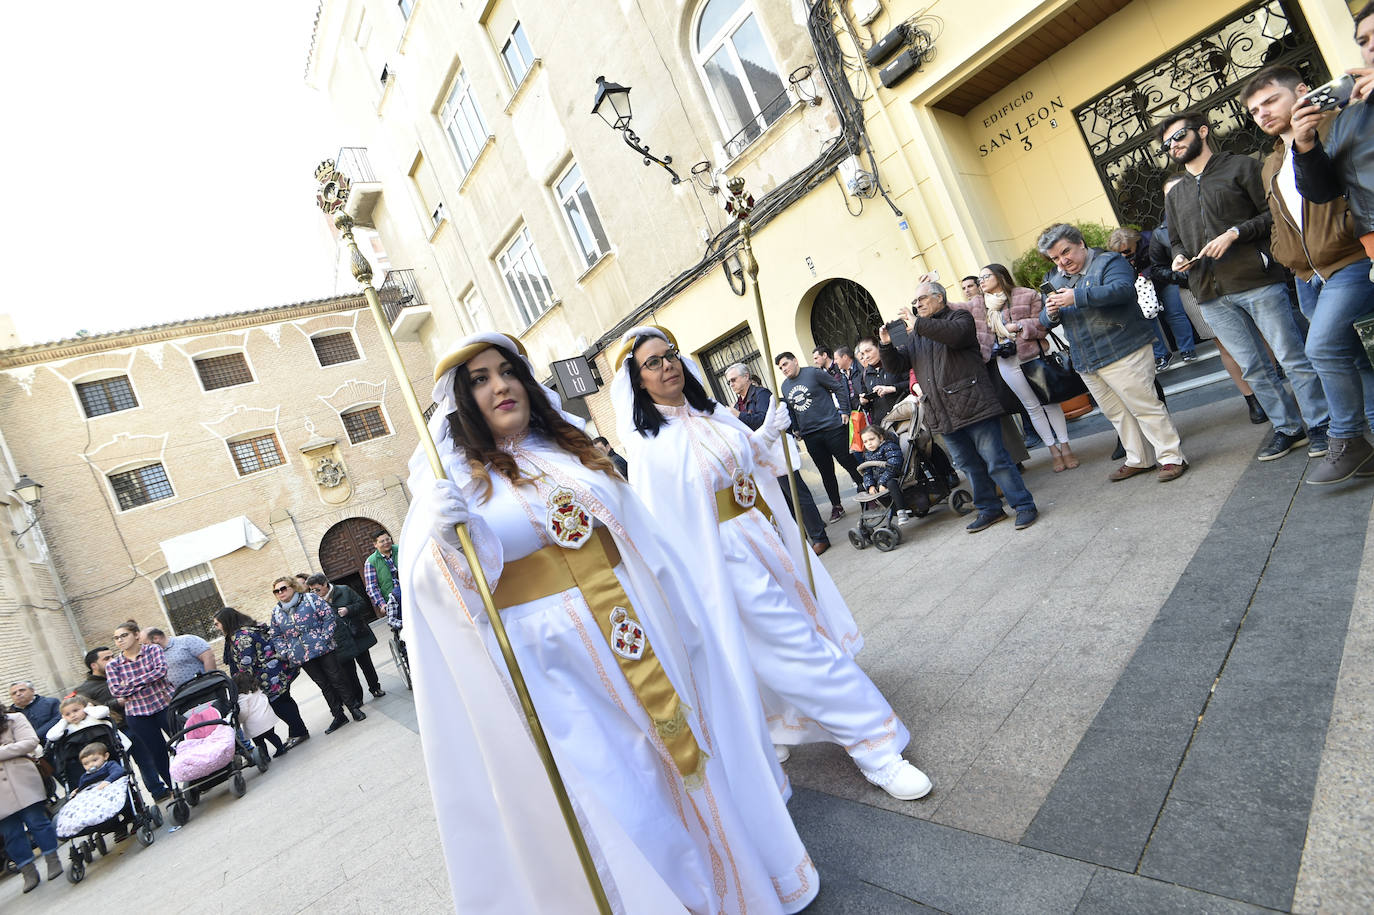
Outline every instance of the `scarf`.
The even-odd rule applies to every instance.
[[[999,340],[1014,340],[1014,335],[1006,327],[1002,317],[1002,311],[1008,302],[1008,295],[1004,292],[986,293],[984,297],[987,304],[987,324]]]

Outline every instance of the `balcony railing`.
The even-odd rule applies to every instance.
[[[367,183],[374,183],[378,180],[371,167],[366,147],[341,147],[336,158],[336,169],[349,177],[354,184]]]
[[[378,289],[378,295],[389,324],[394,326],[405,308],[426,305],[412,269],[393,269],[387,272],[385,280]]]
[[[786,87],[780,93],[762,107],[760,112],[752,118],[732,137],[726,142],[724,147],[727,160],[731,160],[738,156],[755,140],[762,134],[765,129],[780,118],[791,107],[792,99]]]

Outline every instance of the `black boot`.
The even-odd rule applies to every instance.
[[[330,725],[325,729],[325,733],[328,734],[332,733],[341,727],[349,723],[349,719],[342,714],[340,714],[333,718]]]
[[[355,721],[362,721],[367,717],[360,705],[350,707],[349,711]]]
[[[1259,403],[1254,393],[1247,395],[1243,395],[1248,407],[1250,423],[1254,424],[1262,424],[1268,421],[1267,415]]]

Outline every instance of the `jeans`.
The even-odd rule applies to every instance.
[[[1153,345],[1153,354],[1156,360],[1166,357],[1170,354],[1168,342],[1160,322],[1167,322],[1181,354],[1193,353],[1197,347],[1192,325],[1184,308],[1178,285],[1166,284],[1158,288],[1158,296],[1164,310],[1153,323],[1156,339]]]
[[[331,651],[303,663],[302,668],[319,688],[334,718],[338,719],[344,716],[344,706],[355,709],[362,704],[362,696],[356,680],[350,684],[345,676],[336,652]]]
[[[165,735],[171,731],[167,709],[150,715],[139,715],[127,714],[125,718],[125,729],[133,742],[131,750],[143,776],[146,786],[155,798],[170,790],[172,783],[169,766],[169,751]]]
[[[1292,436],[1301,433],[1305,424],[1308,429],[1325,429],[1329,422],[1328,408],[1321,381],[1304,351],[1304,344],[1285,285],[1276,283],[1242,292],[1223,295],[1200,305],[1203,316],[1216,333],[1218,338],[1242,369],[1242,373],[1276,430]],[[1262,345],[1256,345],[1255,330],[1260,334],[1284,369],[1294,391],[1290,395],[1277,378]]]
[[[797,519],[804,528],[808,538],[812,543],[829,543],[824,522],[819,513],[810,490],[798,471],[794,469],[793,473],[796,480],[798,495],[801,505],[801,518]],[[787,476],[785,474],[777,477],[777,481],[789,510],[796,520],[797,514],[792,499]]]
[[[34,860],[33,842],[43,854],[56,853],[58,846],[58,839],[54,825],[46,811],[44,803],[40,801],[12,813],[0,820],[0,836],[3,840],[6,855],[14,862],[15,866],[21,868]]]
[[[1331,413],[1329,435],[1347,440],[1363,435],[1374,423],[1369,417],[1374,411],[1374,369],[1352,326],[1353,322],[1374,313],[1374,283],[1369,280],[1370,259],[1365,259],[1340,270],[1324,281],[1316,275],[1308,282],[1295,277],[1299,305],[1310,324],[1305,352],[1321,380]]]
[[[943,435],[955,464],[968,478],[971,484],[974,503],[981,513],[994,514],[1002,510],[1002,502],[995,489],[999,485],[1008,502],[1015,511],[1034,509],[1035,504],[1003,442],[1000,417],[992,417]]]
[[[857,470],[857,462],[849,449],[848,426],[842,423],[832,428],[804,434],[803,441],[821,477],[827,495],[833,507],[841,507],[841,500],[833,463],[837,463],[849,473],[856,487],[860,486],[861,478]]]

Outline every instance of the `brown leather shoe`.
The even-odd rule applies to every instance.
[[[1127,464],[1123,464],[1110,474],[1108,478],[1110,482],[1120,482],[1136,475],[1145,473],[1154,468],[1151,467],[1135,467]]]
[[[1178,463],[1176,464],[1168,463],[1159,465],[1157,477],[1159,482],[1163,483],[1172,481],[1178,478],[1184,474],[1189,466],[1185,463]]]
[[[818,556],[827,551],[830,547],[830,542],[816,541],[811,544],[812,551]]]

